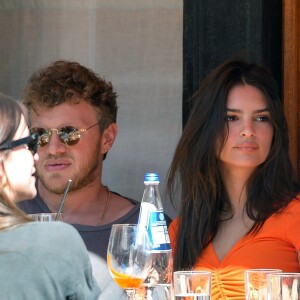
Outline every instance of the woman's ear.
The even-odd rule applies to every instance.
[[[104,154],[108,152],[111,148],[112,147],[117,135],[118,128],[116,123],[112,123],[103,131],[102,135],[101,146],[101,153]]]

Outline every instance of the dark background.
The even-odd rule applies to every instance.
[[[198,88],[200,83],[211,70],[219,64],[235,56],[243,56],[252,62],[264,64],[270,68],[278,82],[281,89],[282,82],[282,0],[220,0],[216,1],[208,0],[184,0],[183,27],[183,126],[185,125],[191,108],[188,100]]]

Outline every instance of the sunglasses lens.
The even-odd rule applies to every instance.
[[[34,134],[38,136],[38,142],[37,140],[38,146],[44,147],[49,141],[51,133],[51,131],[48,131],[42,128],[32,128],[30,131],[31,134]]]
[[[37,151],[38,147],[39,137],[37,134],[31,134],[30,139],[30,140],[27,144],[28,148],[32,153],[34,156]]]
[[[54,129],[46,130],[42,128],[32,128],[30,131],[31,134],[36,134],[38,137],[38,146],[44,147],[47,143],[49,143],[52,132],[52,130],[56,130],[59,138],[64,144],[70,145],[74,145],[78,143],[82,136],[81,131],[77,128],[70,126],[66,126],[58,130]]]
[[[69,145],[74,145],[78,143],[81,138],[81,133],[77,128],[69,126],[61,128],[58,132],[58,135],[62,142]]]

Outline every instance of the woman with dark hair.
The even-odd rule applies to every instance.
[[[29,135],[29,130],[26,120],[26,114],[20,103],[0,93],[0,223],[0,283],[1,299],[51,299],[55,300],[62,299],[97,299],[100,291],[93,277],[87,250],[77,231],[70,225],[60,222],[34,222],[30,219],[16,206],[15,201],[31,198],[36,195],[34,162],[38,160],[37,150],[38,144],[38,138],[34,135]]]
[[[181,204],[178,218],[171,223],[169,231],[174,253],[174,270],[207,269],[213,272],[212,289],[212,299],[245,299],[244,288],[244,270],[251,268],[276,268],[288,272],[299,272],[300,248],[300,187],[289,157],[289,142],[287,126],[276,83],[270,72],[264,67],[239,60],[232,60],[221,65],[210,73],[193,97],[193,108],[175,152],[169,172],[167,185],[173,204],[177,188],[181,188]]]

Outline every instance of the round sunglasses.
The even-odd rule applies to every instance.
[[[42,147],[48,144],[52,135],[52,132],[55,131],[58,137],[62,143],[72,146],[78,143],[82,137],[84,132],[85,132],[91,128],[99,124],[99,122],[97,122],[97,123],[85,129],[81,129],[71,126],[65,126],[58,129],[54,128],[48,129],[40,128],[36,127],[29,130],[31,134],[35,134],[39,137],[38,145]]]
[[[16,140],[9,142],[6,143],[1,146],[0,147],[0,151],[11,150],[22,145],[25,145],[28,150],[30,150],[33,155],[37,152],[39,140],[37,135],[35,134],[31,134],[30,136]]]

